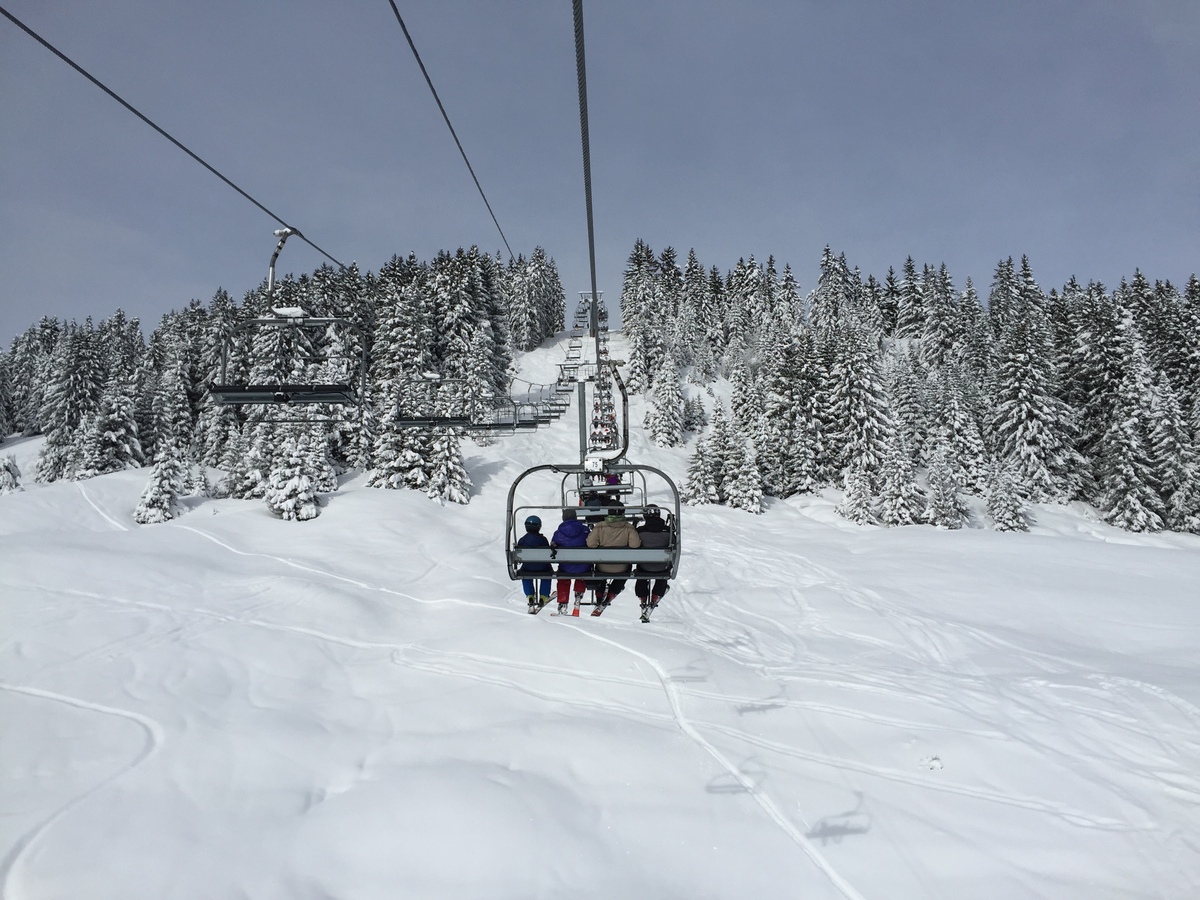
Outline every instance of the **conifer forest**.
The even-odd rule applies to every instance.
[[[959,528],[968,522],[967,494],[983,499],[991,525],[1003,531],[1028,528],[1030,503],[1088,502],[1107,522],[1130,531],[1200,531],[1200,280],[1193,274],[1183,288],[1136,273],[1114,287],[1076,281],[1045,291],[1025,258],[1000,261],[987,288],[956,282],[946,266],[918,265],[911,257],[877,280],[826,247],[816,288],[803,292],[789,268],[744,258],[725,271],[667,248],[657,254],[639,239],[628,258],[619,300],[629,392],[645,396],[645,433],[660,447],[693,441],[684,489],[689,504],[720,503],[759,513],[764,500],[834,487],[844,492],[838,513],[855,522]],[[151,470],[137,520],[159,522],[174,516],[176,498],[189,491],[263,500],[284,519],[316,515],[316,494],[336,489],[337,473],[368,469],[373,487],[422,490],[441,502],[468,502],[470,491],[458,432],[394,426],[414,378],[432,371],[472,396],[507,395],[515,353],[532,349],[564,328],[566,298],[553,261],[540,248],[507,264],[473,247],[427,261],[395,256],[375,273],[328,267],[282,280],[268,303],[265,282],[236,301],[224,290],[164,316],[150,335],[119,310],[98,324],[42,318],[0,354],[0,434],[45,435],[35,475],[39,481],[78,480],[143,465]],[[331,409],[309,421],[281,421],[268,409],[213,405],[207,391],[220,374],[221,350],[238,322],[268,313],[272,303],[354,322],[368,347],[336,347],[346,336],[331,329],[318,349],[262,339],[232,355],[233,364],[287,377],[321,380],[312,359],[366,355],[368,403],[361,417]],[[12,463],[0,456],[0,490],[16,486]],[[210,468],[224,474],[210,485]]]

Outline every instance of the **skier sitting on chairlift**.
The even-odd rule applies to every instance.
[[[634,527],[625,517],[623,505],[617,504],[610,507],[608,516],[594,526],[587,539],[587,547],[592,548],[627,548],[636,549],[641,547],[641,539]],[[603,578],[591,581],[591,585],[596,593],[595,606],[592,615],[600,615],[624,588],[627,578],[622,577],[613,579]],[[624,563],[596,563],[595,573],[601,576],[628,575],[631,566]]]
[[[576,606],[582,601],[586,585],[583,576],[592,574],[592,566],[588,563],[562,563],[558,565],[557,597],[559,614],[563,614],[566,610],[573,577]],[[579,520],[577,511],[573,508],[567,508],[562,511],[562,523],[555,531],[550,542],[551,548],[583,548],[587,546],[588,526]]]
[[[661,511],[655,506],[648,506],[645,511],[645,522],[637,528],[643,547],[651,549],[667,548],[670,543],[670,530],[661,515]],[[648,621],[650,613],[669,589],[669,585],[666,577],[655,577],[652,585],[649,577],[639,577],[635,583],[635,592],[640,601],[643,621]],[[637,575],[642,576],[651,576],[669,571],[669,563],[640,563],[637,567]]]
[[[552,569],[550,563],[530,562],[522,565],[518,572],[524,575],[546,576],[540,579],[540,592],[535,591],[535,578],[527,577],[522,579],[522,585],[527,598],[529,614],[535,614],[549,601],[550,581],[548,576]],[[525,521],[526,534],[515,543],[518,548],[549,548],[549,542],[540,532],[542,521],[537,515],[531,515]]]

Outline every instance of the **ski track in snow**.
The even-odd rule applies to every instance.
[[[19,867],[25,855],[50,828],[69,812],[98,792],[134,770],[148,759],[161,747],[165,740],[164,730],[157,721],[141,714],[96,703],[79,698],[31,687],[0,683],[0,690],[64,704],[88,711],[121,718],[136,723],[146,734],[146,743],[141,752],[121,769],[65,803],[15,841],[10,851],[0,863],[0,896],[9,900],[20,900],[24,893],[13,887],[14,876],[19,877]]]
[[[81,494],[90,506],[103,518],[117,529],[121,531],[128,531],[129,529],[123,524],[114,519],[110,516],[97,504],[92,499],[86,491],[81,483],[76,482],[76,486]]]
[[[848,900],[866,900],[836,869],[808,838],[793,825],[764,791],[737,766],[700,734],[684,714],[679,694],[669,674],[660,662],[647,654],[616,641],[572,624],[566,625],[589,639],[613,646],[646,662],[657,674],[679,729],[714,759],[729,773],[745,792],[752,796],[779,828],[799,846],[813,863]]]

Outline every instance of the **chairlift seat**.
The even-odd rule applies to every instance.
[[[354,404],[358,402],[358,393],[354,386],[346,384],[269,384],[265,385],[213,385],[210,392],[214,402],[218,405],[311,404]]]

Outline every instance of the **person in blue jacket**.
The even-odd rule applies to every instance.
[[[522,578],[522,585],[528,601],[528,613],[535,614],[549,601],[550,587],[550,577],[541,577],[540,582],[540,592],[535,591],[535,577]],[[526,534],[517,541],[516,548],[549,548],[549,543],[541,531],[542,521],[537,515],[531,515],[525,521]],[[523,563],[517,573],[524,575],[548,575],[552,570],[550,563],[530,562]]]
[[[573,577],[574,579],[576,605],[582,600],[586,587],[585,576],[592,575],[592,566],[588,563],[560,563],[558,569],[557,593],[558,611],[562,615],[566,610]],[[573,508],[565,508],[562,514],[562,522],[553,535],[550,542],[551,548],[586,548],[589,529],[587,525],[579,520],[577,511]]]

